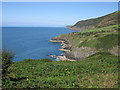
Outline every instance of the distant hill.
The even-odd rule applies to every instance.
[[[91,29],[95,29],[108,26],[113,25],[119,24],[118,23],[118,15],[120,12],[120,11],[115,11],[117,12],[114,12],[110,14],[100,17],[86,20],[78,21],[75,25],[71,26],[65,26],[69,29],[72,30],[83,31]]]

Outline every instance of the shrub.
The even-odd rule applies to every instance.
[[[41,61],[48,62],[52,62],[52,60],[48,58],[44,58],[46,59],[41,59]]]
[[[51,62],[52,60],[48,58],[44,58],[46,59],[25,59],[23,60],[27,62],[30,61],[39,61],[42,62],[40,61],[45,62]]]
[[[12,61],[13,56],[14,58],[14,54],[11,53],[11,52],[3,50],[2,53],[2,72],[3,74],[7,73],[7,68],[11,65]]]

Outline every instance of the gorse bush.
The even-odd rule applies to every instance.
[[[7,73],[7,69],[12,63],[12,59],[14,56],[14,54],[8,51],[3,50],[2,53],[2,74],[3,74]]]
[[[9,73],[8,68],[10,67],[12,63],[12,59],[14,56],[15,55],[11,53],[11,52],[3,50],[2,52],[1,50],[1,56],[2,62],[1,60],[2,66],[2,72],[1,70],[2,74],[2,87],[3,85],[5,80],[8,79],[7,73],[8,75]]]

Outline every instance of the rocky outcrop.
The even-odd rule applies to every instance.
[[[73,60],[68,58],[64,55],[62,56],[50,55],[50,57],[52,57],[56,58],[56,61],[75,61],[77,60]]]
[[[79,47],[81,48],[76,48],[73,52],[73,54],[75,58],[75,59],[80,60],[92,55],[96,53],[98,51],[93,48],[87,47]]]
[[[54,42],[58,42],[62,44],[60,45],[63,45],[60,50],[59,48],[58,50],[66,52],[66,54],[62,56],[58,56],[52,55],[50,56],[53,57],[57,58],[57,60],[70,60],[68,61],[73,60],[73,61],[76,60],[80,60],[85,58],[91,55],[96,53],[97,51],[94,49],[89,47],[85,47],[75,48],[74,50],[64,49],[65,48],[69,48],[67,47],[72,45],[66,44],[65,45],[65,41],[60,40],[62,41],[58,40],[54,40],[52,39],[49,41]]]

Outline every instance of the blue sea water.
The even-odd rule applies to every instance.
[[[2,48],[6,50],[8,50],[14,53],[15,53],[15,58],[14,56],[13,61],[22,61],[22,60],[31,58],[32,59],[39,59],[48,58],[55,59],[48,56],[51,54],[56,55],[60,55],[60,54],[65,52],[59,51],[57,50],[61,47],[60,43],[55,43],[48,41],[52,38],[57,36],[61,34],[65,34],[69,33],[74,32],[62,27],[3,27],[2,30]]]

